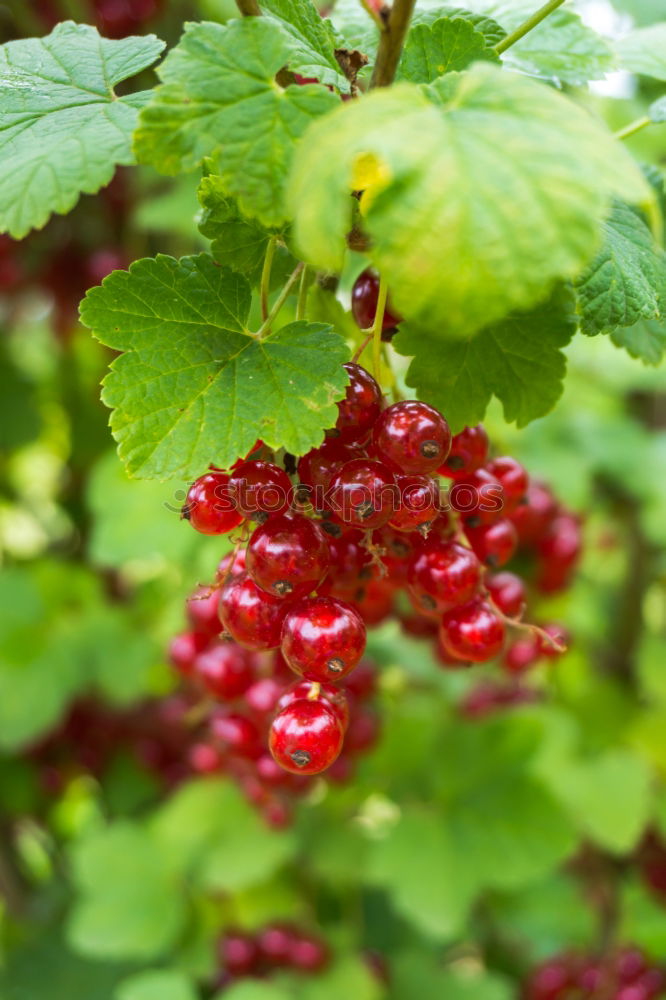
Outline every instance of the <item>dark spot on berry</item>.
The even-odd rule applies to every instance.
[[[341,673],[344,669],[344,663],[342,659],[335,657],[337,658],[332,658],[327,661],[327,669],[333,673]]]
[[[420,445],[420,452],[423,457],[430,459],[436,458],[440,452],[440,446],[435,440],[427,440]]]
[[[421,594],[420,601],[423,606],[424,607],[429,610],[436,610],[436,602],[430,595],[426,594]]]
[[[463,458],[456,455],[454,455],[449,457],[447,464],[451,469],[456,470],[462,469],[464,467],[465,463]]]
[[[376,512],[374,506],[370,501],[366,501],[366,502],[359,504],[355,509],[360,517],[365,520],[371,517]]]
[[[311,756],[306,750],[295,750],[290,756],[295,765],[300,768],[307,766],[311,760]]]
[[[322,521],[320,525],[323,531],[324,531],[332,537],[337,538],[341,537],[342,533],[342,527],[332,522],[328,521]]]
[[[275,593],[279,596],[285,596],[293,592],[293,585],[289,581],[281,580],[277,581],[273,584],[273,589]]]

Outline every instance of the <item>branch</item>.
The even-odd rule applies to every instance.
[[[372,88],[390,85],[393,80],[402,51],[403,45],[415,4],[415,0],[395,0],[386,18],[380,38],[376,62],[370,84]]]
[[[501,54],[527,34],[549,15],[564,3],[564,0],[550,0],[548,2],[495,46],[495,50],[497,54]]]
[[[262,13],[259,8],[257,0],[236,0],[238,8],[242,16],[258,16]]]

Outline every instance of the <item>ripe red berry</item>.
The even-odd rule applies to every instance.
[[[563,958],[556,958],[541,965],[532,975],[526,990],[526,1000],[558,1000],[565,997],[569,988],[575,986],[569,965]]]
[[[223,758],[219,750],[208,743],[200,742],[192,745],[188,754],[188,761],[190,766],[195,774],[207,775],[216,773],[222,770],[223,764]]]
[[[436,471],[447,457],[451,444],[451,434],[446,420],[436,409],[423,402],[412,400],[393,404],[381,413],[373,428],[373,443],[378,452],[408,474],[425,474]]]
[[[219,606],[219,612],[223,627],[239,644],[250,649],[260,650],[273,649],[279,647],[282,624],[289,603],[274,597],[256,585],[250,577],[244,574],[240,576],[231,578],[221,590]]]
[[[370,269],[366,269],[359,275],[353,286],[351,296],[351,305],[352,313],[357,324],[362,329],[368,329],[373,326],[377,308],[380,284],[378,275]],[[382,326],[383,331],[393,330],[401,321],[401,317],[392,310],[387,299]]]
[[[398,475],[396,478],[399,495],[399,505],[389,522],[390,526],[399,531],[410,532],[420,528],[426,529],[433,523],[439,514],[440,506],[439,488],[437,482],[429,476],[421,475]]]
[[[304,699],[292,703],[277,714],[271,725],[269,736],[269,748],[275,760],[287,770],[297,774],[316,774],[325,770],[337,757],[342,747],[343,730],[333,710],[321,699],[315,701]]]
[[[449,490],[449,502],[452,508],[460,514],[465,522],[472,525],[490,524],[502,517],[504,508],[504,499],[502,487],[499,481],[486,470],[482,468],[456,480]]]
[[[361,661],[350,676],[345,681],[345,689],[359,701],[364,701],[369,699],[375,694],[377,687],[377,671],[374,665],[368,659]]]
[[[256,584],[275,597],[292,599],[304,596],[314,590],[326,575],[330,560],[329,548],[326,536],[316,522],[298,514],[287,514],[274,517],[256,529],[250,539],[247,549],[247,571]]]
[[[216,535],[228,533],[241,523],[242,517],[235,507],[229,492],[229,476],[220,472],[209,472],[200,477],[189,488],[182,511],[182,517],[188,520],[196,530],[204,534]]]
[[[510,674],[521,674],[536,664],[541,656],[538,640],[532,635],[523,635],[514,640],[506,651],[502,661],[503,666]]]
[[[225,970],[233,976],[246,976],[254,970],[259,960],[259,949],[254,938],[241,932],[229,932],[223,937],[218,946],[219,958]]]
[[[518,539],[517,532],[512,522],[505,518],[501,518],[489,525],[466,526],[465,533],[470,545],[480,561],[492,568],[498,568],[506,564],[514,555],[517,547]]]
[[[489,472],[498,479],[503,488],[505,504],[505,514],[509,513],[525,502],[529,485],[529,477],[527,472],[521,464],[511,457],[507,456],[502,456],[489,461],[486,467]]]
[[[338,719],[345,732],[349,723],[349,706],[347,698],[344,692],[333,684],[308,680],[302,680],[283,693],[278,702],[277,707],[281,710],[296,701],[304,699],[311,700],[323,699],[332,710]]]
[[[510,517],[517,529],[521,544],[533,544],[542,536],[557,513],[557,504],[549,488],[540,482],[531,480],[523,503],[510,513]]]
[[[408,565],[408,579],[409,589],[418,609],[429,614],[446,610],[453,606],[468,602],[479,589],[483,575],[483,569],[475,554],[469,549],[456,542],[441,543],[436,537],[432,542],[428,539],[412,556]]]
[[[251,684],[244,693],[244,701],[247,707],[260,716],[266,716],[273,712],[284,689],[284,684],[273,676],[269,677],[263,677]]]
[[[364,459],[357,459],[345,464],[332,481],[330,491],[330,505],[335,517],[344,522],[366,530],[374,529],[386,524],[393,515],[398,505],[398,497],[395,477],[388,467],[381,463]]]
[[[438,469],[440,475],[447,476],[455,479],[464,477],[483,466],[488,456],[489,442],[485,429],[480,425],[472,427],[466,427],[459,433],[453,436],[448,458]]]
[[[342,365],[351,378],[344,399],[337,403],[339,413],[335,428],[335,438],[342,443],[362,443],[368,436],[379,414],[382,400],[380,387],[367,370],[352,362]]]
[[[228,553],[219,562],[216,573],[216,582],[226,582],[232,577],[241,575],[245,572],[246,566],[246,552],[245,548],[241,548],[236,551]]]
[[[244,758],[255,759],[261,756],[263,749],[260,733],[252,721],[243,715],[219,710],[212,715],[210,721],[210,731],[213,742],[223,750],[230,754]]]
[[[359,593],[355,596],[352,603],[363,619],[367,626],[376,626],[390,617],[393,612],[396,588],[393,582],[389,580],[372,578],[362,586]]]
[[[328,963],[330,956],[329,951],[324,942],[313,937],[299,936],[293,942],[290,954],[291,964],[295,970],[307,973],[314,973],[323,969]]]
[[[295,936],[292,929],[284,925],[272,925],[267,927],[259,934],[257,943],[263,959],[272,966],[282,967],[291,964],[291,951],[295,941]],[[283,777],[285,772],[281,769]]]
[[[573,515],[565,513],[554,518],[538,542],[538,551],[541,559],[547,562],[555,563],[564,568],[572,567],[577,561],[580,555],[582,547],[582,539],[579,521]]]
[[[361,545],[365,535],[360,531],[353,529],[342,532],[339,537],[328,537],[330,560],[329,579],[337,586],[358,587],[359,580],[364,578],[364,572],[371,562],[371,558],[367,548]]]
[[[243,694],[254,679],[254,667],[251,654],[234,643],[222,641],[214,644],[196,657],[193,674],[210,694],[223,700],[232,700]]]
[[[375,745],[378,739],[380,731],[380,723],[377,713],[366,707],[358,707],[351,714],[350,720],[345,739],[345,751],[351,755],[365,753]]]
[[[218,613],[219,591],[213,587],[200,587],[186,600],[186,614],[193,629],[213,636],[218,635],[221,629]]]
[[[172,640],[169,647],[169,657],[174,667],[184,675],[188,675],[193,671],[195,658],[210,643],[210,636],[207,634],[190,631],[175,636]]]
[[[508,571],[503,571],[487,577],[486,586],[493,601],[503,614],[512,618],[517,618],[526,604],[526,595],[525,586],[521,578],[515,574]]]
[[[485,662],[496,657],[502,649],[505,636],[504,622],[487,602],[477,598],[463,605],[454,608],[443,615],[440,637],[444,650],[450,655],[466,661]]]
[[[286,472],[274,464],[262,461],[245,461],[235,468],[229,478],[229,493],[239,514],[246,518],[262,522],[270,515],[281,514],[289,508],[293,495],[293,487]]]
[[[346,462],[362,456],[360,449],[355,449],[350,445],[345,445],[335,438],[325,440],[320,447],[311,450],[299,459],[297,467],[298,476],[301,484],[308,489],[308,499],[316,510],[326,510],[326,492],[333,478]]]
[[[309,679],[323,681],[338,681],[353,669],[362,657],[366,641],[366,629],[362,618],[353,607],[337,599],[326,597],[306,598],[291,606],[285,618],[282,630],[281,652],[293,670]]]

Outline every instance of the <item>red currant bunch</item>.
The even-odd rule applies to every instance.
[[[533,970],[524,988],[523,994],[524,1000],[578,1000],[582,998],[607,998],[611,1000],[656,1000],[663,995],[666,985],[666,977],[664,970],[653,964],[641,950],[633,947],[623,947],[601,956],[587,956],[567,953],[559,955],[543,963]]]

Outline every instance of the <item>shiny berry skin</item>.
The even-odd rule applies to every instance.
[[[216,588],[206,587],[200,587],[186,600],[186,612],[189,622],[194,630],[208,634],[212,636],[218,635],[221,629],[218,613],[219,592]]]
[[[578,561],[582,548],[582,538],[580,524],[575,516],[568,514],[560,514],[551,521],[543,536],[538,543],[538,552],[543,561],[555,563],[564,568],[572,567]]]
[[[503,488],[505,504],[505,513],[509,513],[525,502],[529,485],[529,475],[523,466],[510,456],[502,456],[491,460],[486,466],[487,471],[498,479]]]
[[[426,613],[447,610],[452,606],[466,603],[475,595],[481,584],[483,576],[483,569],[478,559],[470,549],[456,542],[443,543],[435,538],[431,543],[428,539],[411,557],[408,568],[408,581],[409,589],[419,609]]]
[[[182,511],[182,517],[190,522],[195,529],[201,533],[212,535],[226,534],[238,526],[243,518],[234,505],[229,490],[230,477],[220,472],[209,472],[198,478],[189,488]]]
[[[188,753],[188,762],[192,770],[196,774],[200,774],[207,775],[217,773],[223,769],[223,756],[218,749],[205,742],[200,742],[192,745]]]
[[[330,488],[330,505],[335,517],[344,522],[365,530],[370,530],[380,527],[388,522],[398,507],[398,497],[395,476],[383,463],[362,459],[347,462],[334,478]]]
[[[330,956],[327,946],[321,941],[313,937],[299,936],[293,942],[290,953],[290,964],[295,970],[306,973],[314,973],[323,969],[328,963]]]
[[[365,368],[351,362],[343,365],[350,378],[344,399],[337,403],[339,413],[333,433],[334,438],[341,443],[362,443],[368,436],[380,412],[382,396],[379,385]]]
[[[366,269],[359,275],[353,286],[351,296],[351,308],[354,319],[361,329],[369,329],[374,325],[379,293],[379,277],[370,269]],[[392,330],[401,322],[401,318],[392,311],[387,300],[382,325],[382,331]]]
[[[438,516],[440,508],[439,488],[437,482],[433,478],[423,475],[397,475],[396,479],[400,499],[398,508],[389,521],[389,525],[398,531],[411,532],[421,527],[425,528],[431,525]]]
[[[336,585],[348,585],[357,587],[359,580],[364,577],[364,572],[371,562],[371,558],[367,549],[361,545],[365,534],[353,529],[344,532],[337,538],[328,536],[328,540],[330,560],[329,578],[333,580]]]
[[[228,553],[219,562],[216,573],[216,581],[226,583],[230,578],[242,575],[246,569],[246,548],[241,548],[237,551]]]
[[[557,513],[557,504],[549,488],[540,482],[531,480],[523,503],[510,513],[510,517],[517,529],[521,543],[528,544],[534,544],[542,536]]]
[[[245,574],[231,578],[221,590],[219,606],[219,613],[223,627],[235,641],[249,649],[260,650],[273,649],[279,647],[282,624],[289,604],[272,596],[256,585],[250,577]]]
[[[244,703],[253,712],[260,716],[270,715],[274,710],[284,689],[284,685],[274,677],[262,677],[250,685],[244,693]]]
[[[210,635],[189,631],[175,636],[169,646],[169,658],[174,667],[181,673],[186,676],[192,673],[196,656],[205,649],[210,640]]]
[[[524,635],[514,640],[504,654],[502,665],[510,674],[521,674],[536,664],[541,657],[538,641],[534,635]]]
[[[536,970],[531,977],[525,993],[525,1000],[558,1000],[566,995],[569,988],[575,986],[569,965],[565,960],[557,958],[545,963]]]
[[[460,514],[465,522],[472,525],[485,524],[490,524],[502,517],[504,510],[504,499],[502,487],[499,481],[486,470],[482,468],[456,480],[449,490],[449,502],[452,508]]]
[[[214,644],[197,656],[194,666],[193,675],[203,686],[207,692],[222,700],[231,701],[243,694],[254,679],[254,669],[251,657],[248,651],[233,643],[222,641]]]
[[[373,443],[376,450],[408,474],[424,474],[435,472],[449,454],[451,443],[451,432],[445,419],[436,409],[423,402],[412,400],[393,404],[381,413],[373,428]]]
[[[366,642],[366,629],[362,618],[352,606],[334,598],[324,597],[306,598],[291,606],[285,618],[282,630],[281,650],[284,657],[294,671],[311,680],[328,681],[338,681],[352,670],[362,657]]]
[[[450,655],[466,661],[485,662],[496,657],[502,649],[505,637],[505,627],[503,621],[486,601],[475,599],[463,605],[455,607],[443,615],[440,633],[440,640],[445,651]]]
[[[277,705],[279,711],[296,701],[304,699],[311,700],[323,699],[335,714],[344,732],[349,724],[349,718],[350,712],[347,698],[343,690],[330,683],[302,680],[281,695]]]
[[[269,748],[275,760],[288,771],[298,774],[317,774],[325,770],[339,755],[343,741],[343,730],[333,710],[321,699],[315,701],[304,699],[292,703],[278,713],[272,722],[269,735]]]
[[[260,734],[256,726],[246,717],[238,713],[231,713],[224,711],[219,711],[210,718],[210,730],[213,743],[226,752],[243,758],[256,759],[260,757],[264,751]]]
[[[259,935],[257,941],[263,960],[273,966],[286,966],[291,964],[291,951],[295,941],[295,935],[291,928],[279,925],[267,926]]]
[[[377,713],[365,707],[358,707],[351,715],[345,739],[345,749],[350,755],[361,754],[370,750],[377,742],[380,731],[380,723]]]
[[[489,525],[467,526],[465,530],[466,536],[473,550],[481,562],[491,568],[496,569],[506,564],[514,556],[518,542],[518,536],[514,525],[506,518],[502,518]]]
[[[485,464],[488,456],[489,444],[487,433],[481,424],[473,427],[466,427],[459,433],[453,436],[448,458],[438,469],[439,474],[456,479],[463,477],[475,471]]]
[[[248,574],[259,587],[276,598],[292,600],[304,596],[314,590],[327,573],[330,561],[329,548],[327,538],[316,522],[298,514],[286,514],[273,517],[254,531],[248,543],[246,560]]]
[[[525,586],[521,578],[515,574],[508,571],[503,571],[487,577],[486,586],[492,600],[503,614],[512,618],[517,618],[526,604],[526,593]]]
[[[241,977],[249,975],[257,965],[260,957],[259,948],[253,937],[241,932],[230,932],[219,942],[218,949],[219,958],[225,970],[232,975]]]
[[[543,626],[543,631],[554,640],[554,643],[549,642],[545,636],[537,636],[540,654],[545,657],[550,658],[556,658],[562,654],[563,650],[556,648],[555,643],[561,646],[567,646],[570,641],[570,637],[566,629],[555,623],[549,623]]]
[[[326,440],[319,448],[313,449],[299,459],[297,469],[299,480],[302,485],[308,488],[308,498],[316,510],[325,510],[325,493],[332,479],[346,462],[362,456],[362,452],[358,449],[343,444],[337,439],[331,438]]]
[[[289,509],[293,494],[293,487],[286,472],[274,464],[262,461],[246,461],[236,467],[229,478],[229,493],[237,510],[242,517],[262,522],[268,517],[280,514]]]

